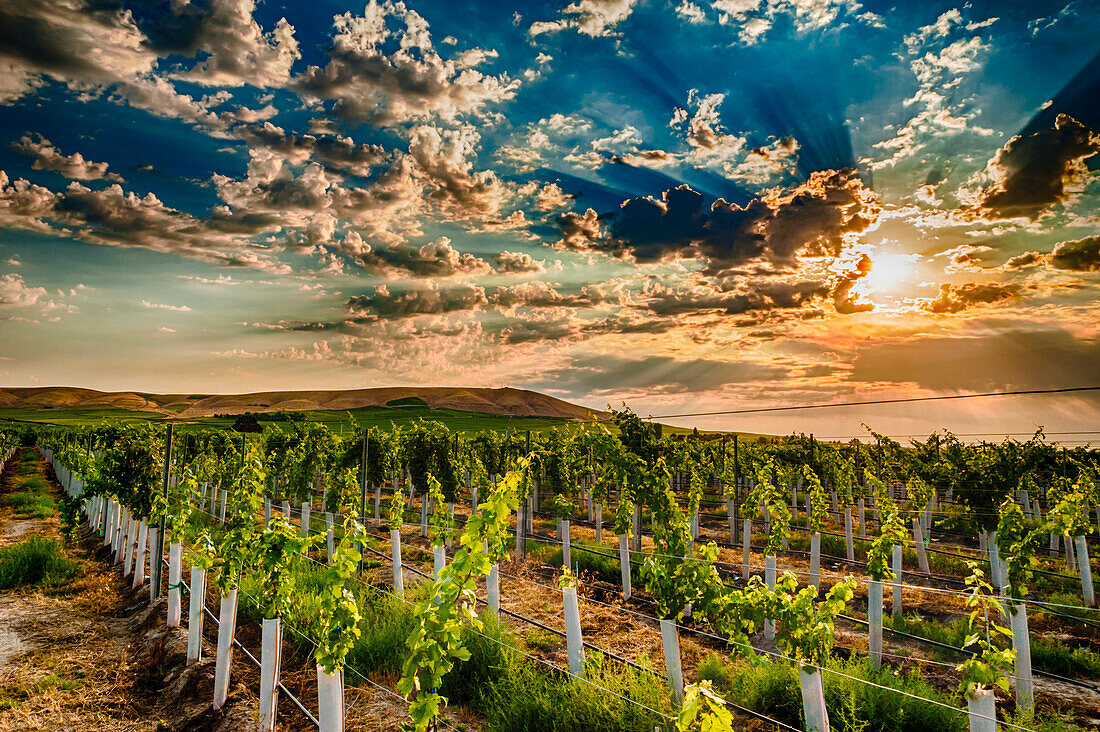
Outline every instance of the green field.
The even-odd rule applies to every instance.
[[[434,409],[424,406],[398,406],[394,407],[367,407],[344,411],[310,411],[300,412],[308,422],[324,424],[336,432],[355,430],[359,426],[386,428],[421,419],[443,422],[451,431],[472,432],[490,429],[497,430],[522,430],[541,431],[556,427],[576,426],[581,423],[559,418],[517,417],[444,409]],[[91,424],[105,421],[135,423],[140,422],[166,422],[169,418],[160,413],[109,408],[100,409],[74,408],[40,409],[0,409],[0,421],[48,423],[63,425]],[[184,432],[207,428],[227,428],[234,424],[236,417],[204,417],[186,420],[171,420]],[[294,423],[287,421],[268,421],[258,414],[262,427],[279,426],[288,427]]]
[[[304,415],[305,421],[324,424],[333,432],[355,431],[364,426],[385,429],[421,419],[440,422],[453,432],[469,433],[487,430],[510,430],[540,432],[554,428],[571,429],[587,424],[567,419],[548,417],[514,417],[449,409],[433,409],[426,406],[411,405],[387,407],[366,407],[350,410],[313,410],[293,413]],[[230,428],[236,420],[236,416],[204,417],[180,420],[161,413],[110,408],[0,408],[0,422],[27,422],[73,426],[107,421],[129,423],[172,421],[180,433],[212,428]],[[261,426],[289,427],[295,423],[288,421],[268,421],[258,414]],[[688,434],[691,429],[663,425],[664,434]],[[755,439],[760,434],[728,432]],[[604,422],[605,426],[615,432],[614,423]]]

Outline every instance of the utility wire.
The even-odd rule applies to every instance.
[[[685,417],[743,414],[844,407],[935,401],[992,397],[1068,393],[1100,390],[1100,385],[1090,386],[1034,390],[1021,390],[983,393],[887,399],[807,405],[797,405],[740,409],[651,416],[650,419],[667,419]]]

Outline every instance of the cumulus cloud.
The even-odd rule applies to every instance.
[[[208,108],[222,102],[214,99],[198,100],[178,92],[168,80],[157,75],[158,51],[137,24],[131,11],[114,4],[81,0],[44,0],[31,3],[4,3],[0,8],[0,68],[4,73],[4,81],[0,83],[0,103],[9,103],[43,84],[48,77],[88,97],[94,97],[110,89],[112,100],[126,103],[159,116],[181,119],[216,132],[223,131],[227,123]]]
[[[265,147],[279,154],[293,164],[300,165],[312,160],[319,163],[329,170],[341,173],[365,177],[370,175],[376,167],[393,158],[383,146],[368,144],[358,144],[350,137],[341,135],[289,133],[282,128],[266,121],[261,124],[249,124],[236,126],[232,130],[233,135],[254,147]]]
[[[702,195],[685,184],[664,192],[660,200],[644,196],[624,201],[619,210],[608,216],[610,233],[604,234],[596,213],[590,209],[583,215],[571,213],[557,219],[564,236],[558,245],[579,250],[599,251],[645,263],[681,257],[706,260],[705,274],[718,274],[758,259],[780,266],[792,266],[800,256],[839,256],[849,239],[869,229],[881,212],[873,194],[852,170],[815,172],[807,182],[787,191],[775,190],[742,206],[719,199],[706,208]]]
[[[536,192],[536,208],[541,211],[548,212],[567,207],[573,197],[565,193],[557,183],[551,183],[543,186]]]
[[[546,272],[544,263],[535,259],[529,254],[522,252],[501,251],[493,254],[490,258],[496,271],[503,274],[531,274]]]
[[[121,177],[108,171],[108,162],[93,162],[85,159],[79,151],[69,155],[63,155],[49,140],[38,134],[27,134],[11,145],[18,152],[33,157],[32,168],[39,170],[48,170],[58,172],[68,178],[78,180],[93,180],[106,178],[119,182],[123,181]]]
[[[52,231],[70,238],[104,245],[146,248],[155,251],[180,255],[230,266],[246,266],[275,271],[286,270],[283,266],[271,262],[260,247],[251,243],[247,237],[279,228],[277,222],[260,215],[237,216],[226,210],[216,211],[206,220],[167,206],[154,194],[138,195],[115,184],[96,191],[74,181],[58,192],[32,184],[24,179],[11,180],[0,170],[0,224],[10,228]]]
[[[939,294],[935,298],[919,300],[917,304],[921,310],[935,314],[956,314],[974,307],[1004,305],[1015,300],[1019,296],[1020,287],[1016,285],[1009,285],[994,283],[983,284],[979,283],[966,283],[961,285],[941,284]]]
[[[28,286],[19,274],[11,273],[0,276],[0,307],[22,308],[34,305],[47,296],[47,291],[44,287]]]
[[[390,319],[412,317],[420,315],[440,315],[455,312],[476,310],[488,304],[485,288],[467,284],[444,288],[417,289],[400,292],[391,292],[385,285],[375,288],[372,294],[352,297],[347,300],[347,308],[353,316]]]
[[[686,108],[676,108],[669,123],[671,128],[682,133],[688,146],[687,151],[680,154],[657,150],[639,150],[635,147],[628,161],[641,165],[658,165],[674,162],[681,162],[701,168],[710,168],[720,172],[726,177],[744,185],[761,187],[795,173],[800,145],[793,137],[771,139],[767,144],[749,149],[747,136],[735,134],[725,130],[720,121],[720,109],[727,96],[722,93],[702,94],[696,89],[690,89]]]
[[[604,240],[604,231],[596,211],[589,207],[583,214],[572,212],[565,212],[557,218],[556,223],[562,233],[562,237],[556,244],[562,248],[584,250],[599,248]]]
[[[577,0],[564,8],[559,19],[551,21],[539,21],[532,24],[527,32],[532,36],[556,32],[566,29],[575,29],[578,33],[592,37],[608,37],[617,35],[615,28],[632,14],[638,0]]]
[[[429,188],[428,197],[440,211],[454,219],[467,219],[494,215],[498,213],[507,194],[505,186],[492,170],[474,171],[472,162],[480,137],[472,125],[464,125],[456,129],[445,129],[424,125],[412,129],[408,152],[418,165]]]
[[[1100,152],[1100,136],[1068,115],[1059,114],[1054,127],[1014,137],[990,160],[984,171],[977,175],[959,195],[968,204],[961,212],[965,217],[991,220],[1021,218],[1034,221],[1049,213],[1054,206],[1069,204],[1092,177],[1086,161]]]
[[[1057,269],[1088,272],[1095,272],[1100,271],[1100,236],[1091,236],[1079,240],[1065,241],[1056,244],[1052,251],[1050,258],[1051,265]]]
[[[1014,256],[1008,259],[1005,265],[1005,269],[1021,269],[1042,264],[1045,260],[1044,254],[1029,251],[1019,255]]]
[[[305,95],[321,100],[333,100],[335,114],[381,125],[437,117],[451,122],[460,116],[481,115],[487,106],[512,99],[521,83],[504,75],[488,75],[452,60],[444,60],[433,47],[426,19],[400,2],[370,0],[362,16],[356,16],[349,12],[335,17],[333,42],[327,52],[328,60],[324,66],[310,66],[295,82]],[[389,28],[391,18],[404,27],[395,31]]]
[[[729,316],[761,311],[796,309],[812,305],[828,296],[828,285],[819,281],[804,281],[800,282],[768,282],[740,283],[731,288],[713,283],[696,283],[671,287],[657,282],[647,283],[637,300],[640,309],[657,316],[668,317],[697,313],[715,313]]]
[[[454,249],[449,238],[443,237],[418,247],[395,244],[383,247],[373,248],[362,239],[357,232],[352,231],[341,241],[340,250],[354,258],[363,268],[377,274],[431,278],[490,273],[491,269],[486,261],[468,253],[461,253]]]
[[[5,71],[2,102],[11,102],[41,84],[45,76],[74,86],[110,84],[150,72],[154,67],[156,56],[145,44],[145,37],[136,24],[130,11],[108,3],[89,4],[81,0],[42,0],[36,3],[7,2],[0,5],[0,66]]]
[[[563,293],[548,282],[535,281],[496,288],[489,298],[492,303],[504,310],[513,310],[520,307],[533,308],[592,308],[602,304],[617,302],[622,304],[625,296],[618,288],[593,285],[585,285],[576,291]]]
[[[201,50],[206,56],[191,68],[177,73],[177,77],[200,84],[223,86],[240,86],[246,83],[258,87],[283,86],[289,79],[292,66],[301,56],[293,27],[282,17],[270,33],[265,33],[253,17],[255,0],[212,0],[208,4],[190,3],[172,3],[177,15],[162,23],[154,44],[160,52],[182,53],[191,57]]]
[[[870,302],[860,301],[858,295],[852,291],[856,283],[870,273],[873,263],[871,259],[866,253],[862,253],[852,266],[844,269],[833,277],[831,285],[834,307],[838,314],[847,315],[862,312],[868,312],[874,309],[874,305]]]

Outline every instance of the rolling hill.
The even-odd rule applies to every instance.
[[[0,409],[39,410],[117,410],[160,414],[185,419],[249,412],[343,411],[370,407],[398,409],[407,404],[421,404],[431,408],[516,417],[541,417],[571,420],[607,419],[608,413],[587,408],[533,391],[511,388],[423,387],[386,387],[348,390],[276,391],[241,394],[159,394],[139,392],[106,392],[74,387],[0,387]]]

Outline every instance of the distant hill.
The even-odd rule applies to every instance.
[[[345,390],[311,391],[277,391],[227,395],[183,394],[158,394],[138,392],[108,392],[72,387],[7,388],[0,388],[0,409],[115,409],[139,412],[154,412],[181,418],[192,418],[226,414],[326,410],[339,411],[369,407],[390,407],[401,410],[401,405],[425,404],[431,408],[518,417],[543,417],[574,420],[608,419],[608,413],[590,409],[533,391],[509,388],[419,387],[391,387]]]

